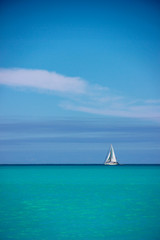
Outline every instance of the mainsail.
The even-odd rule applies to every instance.
[[[114,151],[113,146],[111,145],[109,153],[105,161],[105,164],[110,163],[117,163],[117,162]]]

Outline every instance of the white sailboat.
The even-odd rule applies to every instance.
[[[105,160],[104,166],[105,165],[118,165],[118,162],[117,162],[113,147],[112,145],[111,145],[109,153]]]

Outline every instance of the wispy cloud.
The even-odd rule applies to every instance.
[[[160,99],[149,99],[145,101],[146,103],[151,104],[160,104]]]
[[[120,117],[135,118],[142,118],[158,120],[159,122],[160,116],[160,99],[130,99],[127,97],[117,94],[115,90],[96,84],[91,84],[87,81],[79,77],[69,77],[59,74],[55,72],[50,72],[43,70],[17,69],[0,69],[0,84],[23,87],[39,89],[48,90],[53,91],[53,93],[63,93],[63,102],[61,98],[62,95],[59,96],[60,100],[59,106],[66,109],[74,111],[78,111],[87,113],[100,115]]]
[[[160,117],[160,106],[152,108],[152,107],[144,105],[134,106],[130,106],[130,107],[124,104],[121,104],[121,108],[119,103],[117,103],[117,108],[115,104],[113,110],[110,106],[106,107],[101,106],[97,107],[92,107],[85,105],[87,106],[72,104],[74,103],[62,103],[64,104],[60,105],[69,110],[79,111],[88,113],[101,115],[110,116],[120,117],[135,118],[139,118],[154,119],[158,121],[159,121]]]

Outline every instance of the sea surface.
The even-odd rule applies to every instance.
[[[103,166],[99,165],[81,166],[63,166],[0,166],[0,239],[4,240],[101,240],[160,240],[160,165],[141,165]]]

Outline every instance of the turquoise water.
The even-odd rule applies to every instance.
[[[111,240],[160,240],[160,166],[129,166],[122,166],[25,166],[0,166],[0,239],[5,240],[14,240],[18,239],[27,240]]]

